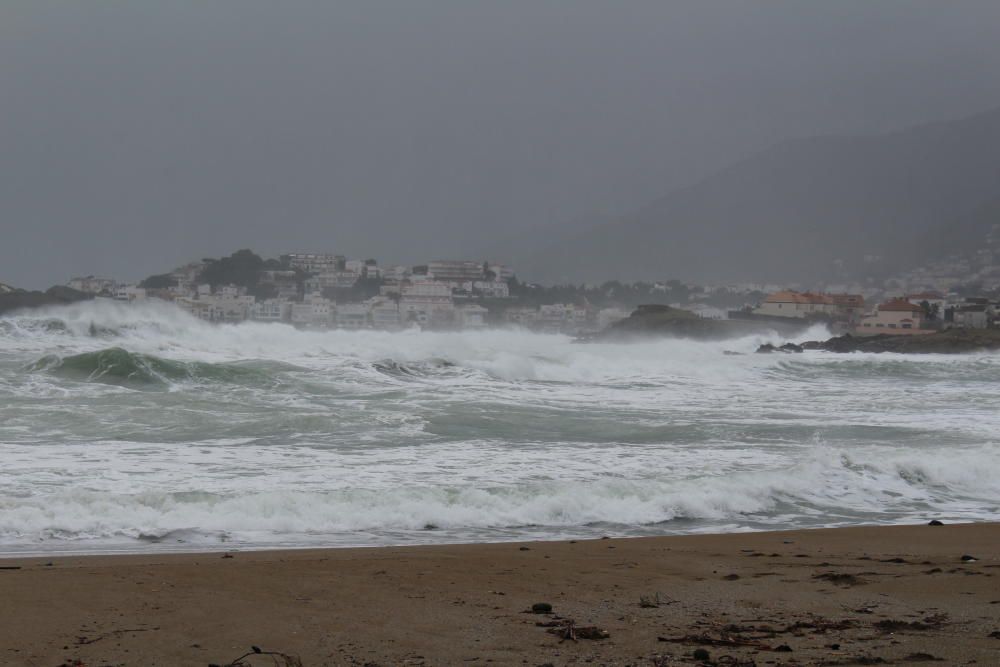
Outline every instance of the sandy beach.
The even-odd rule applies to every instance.
[[[225,665],[254,647],[298,657],[303,665],[606,664],[828,665],[941,663],[990,665],[1000,663],[1000,523],[937,526],[865,527],[802,531],[559,542],[323,550],[5,559],[0,562],[0,665]],[[249,665],[274,665],[270,655],[247,658]],[[552,613],[531,613],[538,603],[551,605]]]

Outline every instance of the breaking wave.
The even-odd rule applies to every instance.
[[[785,525],[791,515],[809,517],[799,525],[840,525],[854,523],[890,523],[923,517],[992,519],[999,508],[1000,482],[990,471],[1000,467],[1000,455],[995,450],[968,449],[946,455],[853,458],[848,453],[824,450],[807,461],[779,471],[751,472],[677,480],[663,479],[632,480],[608,479],[589,482],[553,481],[494,487],[415,487],[388,489],[353,488],[325,491],[268,490],[223,493],[210,491],[106,493],[76,489],[52,493],[31,500],[0,497],[0,544],[120,538],[158,542],[184,533],[184,540],[242,542],[295,541],[308,544],[342,540],[359,533],[388,533],[398,541],[427,540],[423,533],[431,529],[440,537],[467,538],[472,530],[506,531],[511,535],[545,531],[583,536],[607,533],[638,534],[692,531],[699,521],[722,523],[731,529],[760,529]],[[979,514],[968,514],[969,503],[986,501]]]
[[[752,354],[760,343],[781,341],[775,334],[708,342],[668,339],[574,345],[567,336],[538,334],[518,329],[456,332],[302,331],[280,324],[211,325],[165,303],[90,302],[0,317],[0,550],[76,548],[152,549],[171,544],[305,545],[488,540],[775,528],[910,521],[995,518],[1000,507],[1000,455],[996,442],[1000,427],[1000,355]],[[828,332],[817,327],[802,338],[823,338]]]
[[[272,379],[271,372],[280,369],[295,369],[293,365],[270,362],[213,363],[197,362],[180,362],[151,355],[130,352],[118,346],[64,357],[52,354],[43,357],[26,367],[31,372],[41,372],[69,379],[139,388],[167,388],[179,382],[207,382],[248,384],[262,386]]]

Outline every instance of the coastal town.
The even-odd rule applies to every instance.
[[[658,303],[682,309],[704,319],[824,323],[836,332],[869,335],[884,333],[916,335],[952,328],[984,329],[1000,327],[1000,257],[985,249],[970,257],[952,257],[936,265],[889,278],[876,285],[851,284],[831,285],[822,290],[783,285],[749,283],[700,286],[673,281],[623,284],[614,281],[592,286],[547,287],[518,281],[513,267],[499,262],[471,260],[435,260],[419,265],[381,265],[374,259],[352,259],[330,252],[297,252],[266,260],[246,249],[224,258],[195,261],[135,283],[94,276],[72,278],[65,287],[88,298],[99,298],[134,304],[153,299],[168,301],[201,320],[220,323],[279,322],[305,329],[480,329],[493,326],[517,326],[536,331],[573,334],[602,330],[628,317],[639,305]]]

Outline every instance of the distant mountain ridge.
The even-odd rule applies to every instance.
[[[931,123],[887,134],[867,136],[829,136],[792,140],[767,149],[714,174],[695,185],[671,193],[629,216],[549,243],[521,261],[526,276],[536,280],[577,282],[600,279],[661,279],[670,277],[698,281],[740,280],[785,281],[817,279],[866,271],[894,271],[941,252],[941,243],[961,246],[991,225],[1000,200],[1000,108],[961,120]]]

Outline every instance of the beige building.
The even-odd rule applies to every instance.
[[[875,312],[862,318],[860,328],[863,333],[886,333],[890,330],[898,330],[893,333],[904,333],[915,330],[921,330],[925,317],[923,308],[904,299],[893,299],[879,305]]]
[[[790,290],[784,290],[768,295],[757,309],[753,310],[754,314],[778,317],[789,317],[802,318],[826,315],[833,316],[837,310],[837,305],[828,295],[806,292],[802,293]]]
[[[756,315],[775,317],[802,318],[829,318],[853,322],[858,320],[864,312],[864,297],[858,294],[829,294],[783,290],[768,295],[760,305],[752,312]]]

